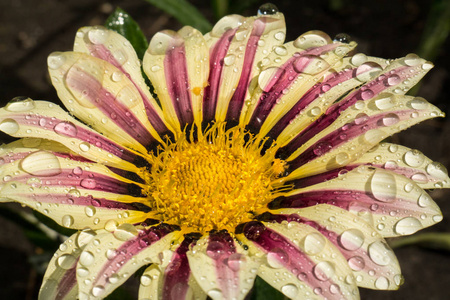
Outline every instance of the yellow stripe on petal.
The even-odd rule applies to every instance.
[[[26,111],[17,111],[8,106],[0,109],[0,130],[14,137],[25,137],[38,139],[43,138],[57,142],[65,146],[75,153],[87,159],[121,169],[139,173],[139,169],[132,163],[139,155],[133,151],[118,145],[107,138],[101,135],[72,117],[58,106],[52,103],[44,101],[33,101],[33,105]]]
[[[321,226],[325,230],[329,232],[326,236],[341,252],[346,259],[355,276],[357,286],[366,288],[394,290],[398,289],[401,282],[401,273],[399,264],[392,250],[388,248],[382,236],[376,232],[374,228],[363,220],[345,210],[329,205],[324,204],[300,209],[282,209],[272,212],[278,214],[295,214],[299,216],[315,222]],[[379,247],[382,245],[386,248],[385,249]]]

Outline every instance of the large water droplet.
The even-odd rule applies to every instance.
[[[371,191],[374,197],[378,200],[382,202],[391,202],[395,200],[397,191],[396,181],[394,175],[388,172],[380,170],[376,170],[370,181],[370,185]]]
[[[63,121],[55,125],[54,128],[53,128],[56,133],[65,136],[72,137],[76,137],[77,133],[77,129],[75,125],[72,123],[67,121]]]
[[[347,250],[353,251],[358,249],[363,245],[364,241],[364,235],[359,229],[353,228],[345,231],[340,235],[339,240],[340,245]]]
[[[93,189],[95,188],[97,184],[95,179],[89,178],[84,178],[80,183],[81,186],[87,189]]]
[[[340,33],[336,35],[333,40],[336,42],[345,43],[349,43],[351,42],[351,38],[350,35],[349,35],[345,33]]]
[[[223,295],[221,291],[218,289],[212,289],[207,292],[207,295],[213,299],[222,299],[222,295]]]
[[[93,287],[92,291],[92,295],[96,297],[99,297],[104,294],[105,290],[106,289],[102,286],[100,285],[96,285],[98,286]]]
[[[365,268],[365,262],[363,258],[359,256],[355,256],[348,259],[348,263],[350,268],[355,271],[359,271]]]
[[[377,289],[384,290],[388,289],[389,285],[389,281],[386,277],[382,276],[378,278],[377,279],[375,282],[375,286]]]
[[[258,84],[261,89],[266,92],[268,92],[272,86],[273,85],[268,85],[271,81],[275,81],[279,78],[277,78],[277,74],[281,69],[277,67],[269,67],[261,72],[258,77]]]
[[[70,227],[72,226],[74,222],[74,218],[70,215],[64,215],[62,218],[62,225],[65,227]]]
[[[426,193],[424,192],[419,196],[418,201],[418,205],[421,207],[426,207],[430,206],[433,202],[432,198]]]
[[[57,260],[57,265],[63,269],[67,270],[73,267],[76,262],[76,258],[73,255],[69,254],[62,254]]]
[[[55,70],[59,68],[65,63],[66,59],[66,58],[63,53],[59,52],[55,52],[55,53],[50,54],[47,60],[48,67],[51,69]]]
[[[109,34],[109,33],[106,29],[98,27],[91,29],[88,33],[88,38],[91,43],[96,44],[103,44],[107,41]]]
[[[293,43],[294,46],[301,49],[305,49],[305,50],[310,48],[323,46],[332,42],[330,37],[325,33],[321,31],[319,31],[313,30],[315,31],[309,31],[299,36]]]
[[[426,168],[426,171],[427,173],[435,178],[442,180],[448,180],[448,172],[444,165],[440,164],[442,163],[435,162],[431,162],[433,163],[428,164]]]
[[[301,55],[293,62],[293,66],[294,70],[298,73],[302,73],[311,75],[315,75],[329,68],[331,66],[326,61],[319,57],[314,55]]]
[[[274,4],[270,3],[266,3],[266,4],[261,5],[258,10],[257,13],[258,16],[271,15],[273,15],[280,11],[278,9]]]
[[[322,235],[318,233],[310,233],[305,237],[304,242],[304,249],[307,254],[312,255],[316,255],[323,251],[325,247],[326,243],[325,237]]]
[[[394,107],[395,105],[394,99],[392,94],[388,93],[383,93],[379,95],[373,101],[376,107],[381,110],[386,110]]]
[[[410,150],[405,153],[403,158],[404,158],[405,163],[410,166],[415,168],[421,166],[423,163],[425,159],[425,157],[420,151],[416,150]]]
[[[385,84],[388,86],[398,85],[401,81],[401,77],[396,74],[393,74],[389,76],[385,79]]]
[[[393,113],[390,113],[381,118],[381,121],[384,126],[391,126],[397,124],[400,120],[399,116],[397,114]]]
[[[423,228],[423,226],[419,220],[413,217],[407,217],[400,220],[395,224],[394,229],[395,232],[400,235],[409,235],[414,233]]]
[[[21,169],[28,173],[32,175],[39,176],[54,176],[59,174],[62,172],[60,163],[57,157],[53,154],[49,152],[43,151],[38,151],[30,154],[23,159],[20,163]]]
[[[147,275],[143,275],[142,277],[141,275],[140,282],[142,286],[149,286],[151,284],[152,280],[151,276]]]
[[[420,64],[423,63],[424,60],[419,57],[418,55],[411,53],[407,55],[406,56],[404,59],[405,64],[409,66],[415,66]]]
[[[385,243],[380,241],[376,241],[369,245],[368,250],[369,255],[373,262],[379,265],[384,266],[388,265],[391,261],[392,252]]]
[[[351,57],[350,62],[357,67],[361,65],[366,62],[367,62],[368,59],[366,55],[362,53],[358,53]]]
[[[129,223],[124,223],[120,225],[119,225],[115,231],[113,233],[114,236],[118,239],[122,241],[127,241],[134,238],[138,235],[138,231],[135,226]]]
[[[314,276],[319,280],[321,281],[325,281],[331,278],[335,273],[335,268],[333,262],[323,261],[321,262],[320,262],[314,267],[313,272]]]
[[[15,120],[11,119],[4,119],[0,124],[0,130],[6,133],[6,134],[13,135],[19,130],[19,126],[17,122]]]
[[[273,248],[267,255],[267,262],[270,267],[275,268],[281,268],[288,264],[289,262],[289,258],[287,252],[280,248]]]
[[[85,213],[88,217],[92,217],[94,216],[96,212],[96,208],[92,206],[86,206],[85,209]]]
[[[95,231],[91,229],[85,229],[81,231],[80,231],[76,239],[77,246],[81,248],[82,247],[88,244],[96,235]]]
[[[355,72],[356,79],[362,82],[366,82],[372,79],[376,76],[382,71],[382,67],[378,64],[374,62],[367,62],[360,65],[356,70],[356,74]]]
[[[230,54],[224,57],[224,65],[229,66],[233,64],[234,64],[235,60],[236,60],[236,56],[234,54]]]
[[[35,108],[35,104],[33,100],[29,98],[20,96],[12,99],[5,107],[5,109],[11,112],[23,112],[31,110]]]
[[[87,251],[83,251],[80,256],[79,261],[80,264],[86,267],[88,267],[93,264],[95,259],[94,255],[91,252]]]
[[[227,264],[230,269],[235,272],[240,271],[238,270],[242,267],[241,266],[245,261],[245,256],[239,253],[234,253],[230,255],[227,260]]]
[[[298,289],[296,285],[291,284],[287,284],[281,287],[281,292],[287,297],[292,298],[296,297],[298,293]]]

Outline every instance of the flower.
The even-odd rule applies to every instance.
[[[412,234],[443,219],[439,209],[424,189],[450,186],[446,169],[417,151],[398,145],[380,142],[389,136],[421,121],[443,115],[438,109],[421,98],[404,95],[433,65],[413,54],[397,60],[388,60],[352,53],[357,44],[340,35],[334,42],[324,32],[308,31],[292,42],[284,43],[285,27],[283,14],[267,6],[255,17],[246,18],[236,15],[224,16],[206,36],[188,26],[177,32],[163,31],[153,36],[141,67],[153,85],[158,101],[151,94],[142,75],[140,62],[130,43],[119,34],[101,27],[81,27],[76,36],[73,52],[53,53],[47,58],[50,76],[60,98],[71,114],[50,102],[16,98],[0,111],[0,130],[21,139],[2,147],[0,168],[3,178],[0,191],[1,201],[17,201],[47,215],[63,226],[80,230],[62,244],[49,264],[40,293],[40,299],[103,299],[140,268],[146,267],[140,281],[139,299],[245,299],[258,275],[289,298],[358,299],[358,287],[388,290],[396,289],[403,282],[397,259],[383,238]]]

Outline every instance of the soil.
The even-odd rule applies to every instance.
[[[77,28],[81,26],[102,24],[117,5],[127,11],[141,26],[148,39],[161,29],[177,29],[182,26],[173,18],[144,1],[132,0],[99,1],[87,0],[0,0],[0,100],[2,106],[15,96],[26,96],[36,99],[43,99],[59,103],[56,94],[48,79],[46,58],[52,51],[70,51]],[[378,57],[395,58],[417,51],[423,35],[432,3],[446,1],[408,0],[382,0],[376,1],[326,0],[306,1],[273,0],[286,17],[288,31],[287,39],[292,40],[305,31],[316,29],[327,32],[331,37],[342,32],[349,34],[359,44],[358,51]],[[405,284],[396,292],[361,290],[361,299],[414,299],[441,300],[448,299],[450,280],[450,252],[428,250],[413,246],[396,250],[405,278]],[[1,260],[0,285],[0,299],[36,299],[42,276],[29,264],[29,259],[41,250],[26,239],[20,227],[0,216],[0,254]],[[391,141],[418,149],[434,160],[439,161],[448,168],[450,164],[450,118],[441,118],[424,122],[395,136]],[[444,45],[437,50],[437,55],[433,60],[435,67],[422,82],[418,95],[422,96],[448,114],[450,90],[450,56],[446,55],[450,45],[448,38]],[[435,226],[422,232],[450,232],[450,210],[449,191],[437,190],[430,192],[443,211],[444,220]],[[196,0],[192,2],[213,22],[209,1]],[[255,1],[242,15],[253,15],[263,2]],[[5,135],[0,135],[0,141],[7,142],[11,140]],[[13,203],[12,208],[20,208]]]

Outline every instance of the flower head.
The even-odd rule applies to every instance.
[[[389,290],[396,289],[403,282],[397,259],[383,238],[411,234],[442,219],[439,209],[424,189],[448,186],[450,182],[445,167],[426,158],[420,151],[380,141],[423,120],[443,115],[438,109],[421,98],[404,95],[433,65],[413,54],[393,61],[354,53],[355,43],[342,38],[333,41],[324,32],[310,31],[285,44],[285,26],[283,14],[267,8],[257,16],[248,18],[232,15],[222,18],[206,36],[191,27],[156,33],[141,64],[130,43],[119,34],[101,27],[84,27],[77,32],[73,52],[52,53],[47,59],[51,80],[69,113],[49,102],[18,98],[0,110],[0,130],[20,139],[1,148],[2,177],[0,193],[2,201],[17,201],[47,215],[63,226],[79,230],[62,245],[50,262],[40,294],[41,299],[102,299],[139,269],[146,266],[140,282],[139,299],[245,299],[257,275],[290,298],[358,299],[358,287]],[[157,101],[146,85],[142,70],[152,83]]]

